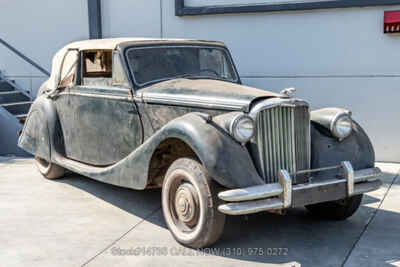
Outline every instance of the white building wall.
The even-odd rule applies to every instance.
[[[40,0],[36,1],[26,0],[19,0],[17,1],[0,1],[0,14],[1,36],[4,40],[21,52],[49,71],[51,68],[51,59],[55,52],[67,43],[76,40],[87,39],[89,35],[88,30],[88,20],[87,1],[79,0]],[[38,71],[28,63],[18,57],[0,44],[0,69],[6,75],[28,90],[33,90],[35,95],[39,86],[47,78],[44,74]]]
[[[383,35],[383,11],[400,9],[400,6],[319,10],[290,12],[214,15],[186,17],[175,17],[175,1],[167,0],[139,0],[135,1],[113,0],[101,0],[103,37],[137,36],[148,37],[172,37],[217,40],[224,41],[230,49],[242,78],[243,83],[279,92],[284,87],[297,87],[296,95],[309,101],[313,108],[336,106],[352,109],[355,118],[366,129],[374,144],[378,160],[400,162],[400,142],[397,137],[400,128],[395,121],[398,111],[396,103],[400,96],[399,83],[400,77],[398,48],[400,44],[400,36]],[[0,6],[1,13],[0,20],[4,39],[49,70],[51,57],[64,44],[75,40],[88,38],[87,0],[82,0],[36,1],[21,0],[19,1],[1,1]],[[20,61],[0,46],[0,69],[17,78],[22,75],[33,76],[42,76],[26,63]],[[197,6],[212,3],[216,4],[233,3],[233,0],[186,0],[186,5]],[[251,3],[266,2],[259,0],[239,0],[242,4],[247,2]],[[33,89],[37,88],[39,83],[34,81]],[[43,77],[32,80],[42,81]]]
[[[138,1],[114,0],[113,1],[107,0],[101,0],[103,38],[112,37],[161,37],[161,26],[160,22],[161,18],[160,13],[160,6],[161,4],[160,0],[151,0],[147,1],[143,0]]]

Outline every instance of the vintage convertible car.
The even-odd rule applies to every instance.
[[[268,211],[279,212],[291,207],[305,206],[312,214],[333,219],[344,219],[352,215],[360,205],[363,193],[377,189],[381,185],[379,169],[374,167],[374,151],[369,139],[363,130],[351,117],[350,111],[337,108],[328,108],[311,111],[307,102],[291,97],[290,90],[284,90],[279,94],[242,85],[231,56],[224,44],[219,42],[172,39],[135,39],[120,38],[82,41],[69,44],[58,52],[53,60],[51,77],[41,87],[37,98],[33,104],[19,140],[19,146],[34,155],[39,171],[49,179],[62,177],[66,169],[103,182],[134,189],[162,188],[162,208],[166,222],[175,239],[185,245],[198,248],[213,244],[222,234],[226,215],[240,215]]]

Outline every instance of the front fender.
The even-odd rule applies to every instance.
[[[343,161],[350,161],[355,171],[356,170],[370,168],[374,167],[375,161],[375,155],[373,147],[370,140],[365,132],[358,123],[353,121],[353,131],[349,136],[341,141],[334,137],[322,126],[315,122],[311,122],[311,168],[313,169],[330,166],[339,165]],[[327,171],[320,173],[327,177],[332,175],[336,175],[335,170]]]
[[[375,155],[373,147],[369,138],[365,132],[358,123],[353,120],[352,133],[347,137],[341,140],[333,136],[332,132],[333,122],[342,114],[346,114],[351,115],[351,112],[347,110],[338,108],[326,108],[322,109],[311,111],[311,168],[318,168],[335,165],[339,165],[341,161],[350,161],[354,169],[356,170],[368,168],[373,168],[375,161]]]
[[[264,183],[258,175],[256,170],[246,149],[236,142],[221,128],[216,124],[212,122],[208,122],[198,114],[193,113],[189,113],[169,122],[149,138],[138,148],[122,160],[115,164],[107,167],[97,167],[87,165],[64,158],[56,158],[56,163],[73,171],[103,182],[125,187],[136,189],[144,189],[148,183],[148,175],[152,156],[160,144],[165,140],[172,138],[180,139],[192,148],[212,178],[222,185],[229,188],[247,187]]]
[[[247,187],[249,186],[263,184],[263,181],[256,171],[249,153],[247,149],[232,139],[230,135],[221,127],[212,121],[209,121],[205,118],[194,113],[190,113],[172,121],[161,129],[156,138],[158,143],[168,138],[177,138],[183,141],[192,148],[212,178],[222,185],[229,188]]]

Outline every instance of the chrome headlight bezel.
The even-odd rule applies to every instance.
[[[253,119],[249,116],[245,114],[237,114],[232,120],[229,127],[229,131],[232,137],[237,141],[241,143],[246,143],[254,136],[255,130],[255,124]],[[251,133],[244,133],[243,130],[245,131],[249,131],[249,127],[248,129],[239,128],[242,127],[245,123],[247,123],[247,125],[251,125]]]
[[[332,120],[330,126],[330,130],[333,136],[339,139],[340,140],[342,140],[346,138],[352,133],[353,123],[351,116],[351,112],[341,112],[343,113],[338,113]]]

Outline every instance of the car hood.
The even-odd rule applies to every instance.
[[[248,111],[250,105],[255,99],[276,97],[285,98],[287,96],[267,91],[254,88],[238,84],[223,81],[207,79],[175,79],[158,83],[148,87],[139,90],[138,93],[146,103],[157,103],[198,107],[217,109],[234,110],[241,110]]]

